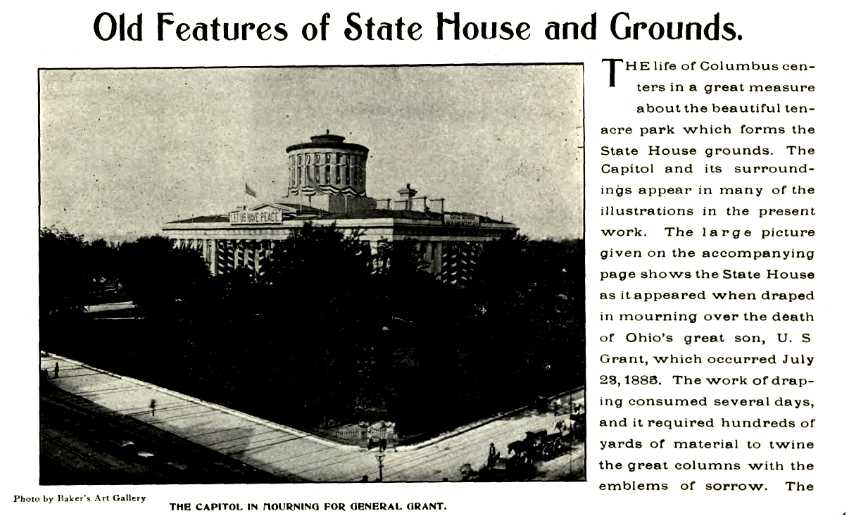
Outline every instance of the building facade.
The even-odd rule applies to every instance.
[[[314,136],[309,142],[287,146],[287,194],[277,200],[242,206],[226,213],[174,221],[164,224],[163,231],[179,248],[192,248],[200,252],[213,274],[244,267],[259,275],[266,258],[276,244],[306,224],[335,227],[346,234],[356,234],[374,250],[383,242],[409,241],[416,245],[430,272],[448,282],[459,282],[473,265],[476,256],[484,243],[515,233],[519,230],[514,224],[471,213],[445,210],[445,199],[422,196],[408,184],[398,191],[400,199],[376,199],[366,196],[368,148],[328,133]]]

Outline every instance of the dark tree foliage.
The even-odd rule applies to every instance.
[[[550,394],[559,389],[564,378],[582,378],[584,367],[583,359],[584,337],[584,289],[583,248],[580,241],[561,242],[552,240],[532,241],[522,237],[500,239],[486,247],[480,259],[478,271],[470,288],[475,304],[480,307],[480,322],[486,329],[489,347],[498,350],[500,359],[493,366],[499,376],[526,386],[528,391]]]
[[[459,313],[453,308],[456,291],[440,282],[427,271],[419,250],[414,242],[398,241],[381,245],[377,254],[378,270],[372,282],[377,310],[384,318],[380,333],[371,342],[373,383],[370,390],[379,392],[382,405],[390,418],[409,431],[422,433],[428,431],[430,425],[443,422],[442,411],[450,408],[449,400],[457,397],[443,398],[454,378],[455,355],[449,347],[451,319]]]
[[[123,244],[120,249],[120,257],[119,261],[121,282],[126,293],[145,315],[153,317],[166,317],[173,313],[180,313],[181,304],[193,302],[195,296],[203,294],[209,275],[208,271],[199,253],[195,250],[174,248],[172,240],[159,236],[142,237],[136,241]]]
[[[100,239],[89,242],[84,241],[82,237],[57,228],[43,228],[39,232],[40,317],[44,319],[81,315],[85,305],[118,299],[119,279],[117,248]]]
[[[128,294],[144,312],[144,318],[119,323],[93,319],[85,327],[85,344],[66,342],[67,351],[115,371],[136,375],[185,392],[281,422],[311,427],[378,419],[394,420],[405,437],[423,436],[531,402],[536,396],[555,393],[584,383],[584,254],[582,241],[535,241],[519,236],[486,244],[478,258],[475,273],[464,287],[449,286],[428,272],[415,242],[386,242],[373,249],[354,235],[346,236],[334,228],[307,225],[277,243],[258,274],[242,269],[210,277],[197,252],[176,249],[165,238],[153,237],[122,245],[115,259],[90,260],[103,276],[116,273]],[[74,254],[86,246],[70,235],[50,235],[51,254]]]
[[[63,318],[81,313],[93,292],[94,270],[86,252],[86,244],[81,237],[53,228],[40,230],[39,247],[40,314],[42,321],[54,318]]]

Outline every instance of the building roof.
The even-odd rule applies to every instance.
[[[339,135],[332,134],[326,133],[327,134],[311,136],[310,142],[300,143],[288,146],[286,152],[302,149],[317,148],[326,148],[346,150],[355,150],[367,153],[369,149],[363,145],[352,143],[348,143],[344,142],[345,138]]]
[[[411,220],[429,220],[438,221],[442,219],[441,212],[431,211],[376,209],[360,210],[347,213],[330,213],[313,207],[287,203],[276,203],[290,207],[299,208],[299,215],[304,215],[311,219],[366,219],[387,218]],[[229,222],[229,214],[199,216],[181,220],[175,220],[167,223],[190,223]],[[443,214],[471,217],[478,217],[480,223],[508,224],[508,222],[493,219],[489,217],[468,212],[448,211]]]
[[[421,220],[441,220],[442,216],[440,212],[433,211],[403,210],[381,209],[370,209],[368,210],[353,211],[348,213],[324,213],[318,218],[333,219],[352,219],[387,218]],[[496,220],[485,216],[467,212],[445,211],[444,214],[465,216],[470,217],[478,217],[481,223],[507,223],[502,221]]]
[[[220,215],[205,215],[191,218],[171,221],[166,223],[197,223],[220,222],[229,222],[229,216],[224,214]]]

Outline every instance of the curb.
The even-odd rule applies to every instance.
[[[341,444],[327,440],[313,434],[297,429],[260,418],[217,404],[200,399],[128,376],[124,376],[83,363],[75,360],[51,353],[51,357],[62,360],[117,379],[124,380],[133,384],[153,390],[196,404],[240,418],[265,427],[290,433],[299,438],[305,439],[334,448],[343,449],[362,449],[358,446]]]
[[[478,428],[500,419],[502,419],[531,408],[530,404],[522,406],[505,412],[503,412],[483,420],[474,422],[469,425],[461,427],[455,430],[437,436],[429,440],[416,444],[405,446],[400,446],[395,448],[398,452],[406,450],[410,451],[427,447],[439,443],[444,440],[454,437]],[[571,395],[584,390],[584,386],[580,386],[569,390],[549,396],[543,398],[548,401],[561,396]]]

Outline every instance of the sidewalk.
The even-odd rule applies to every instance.
[[[67,358],[52,355],[41,357],[41,369],[49,371],[52,382],[67,392],[80,396],[118,413],[129,416],[249,464],[267,472],[300,478],[304,481],[358,481],[366,474],[371,481],[379,478],[377,451],[329,441],[293,428],[271,422],[154,385],[94,368]],[[528,430],[551,429],[558,417],[547,413],[516,418],[498,418],[464,431],[437,437],[417,445],[387,451],[384,460],[383,477],[385,481],[425,481],[460,480],[460,466],[467,462],[477,469],[485,460],[490,442],[504,450],[509,442],[522,438]],[[55,363],[59,363],[59,378],[53,378]],[[155,415],[151,414],[150,403],[155,398]],[[572,398],[581,399],[584,392],[580,392]]]

